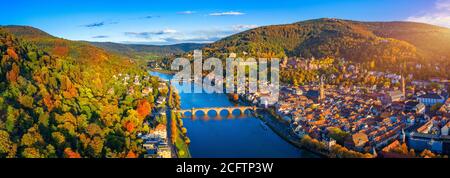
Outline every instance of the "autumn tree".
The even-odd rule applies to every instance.
[[[12,141],[11,142],[9,134],[7,131],[1,130],[0,131],[0,157],[14,157],[16,153],[16,147]]]
[[[137,156],[133,151],[129,151],[126,156],[126,158],[137,158]]]
[[[89,142],[88,149],[88,154],[92,157],[101,157],[102,153],[101,155],[103,149],[104,143],[103,139],[100,137],[96,136]]]
[[[131,109],[127,111],[127,117],[126,117],[122,120],[123,124],[123,126],[126,130],[127,132],[132,133],[133,133],[138,126],[142,125],[142,123],[140,121],[139,116],[136,110]]]
[[[11,69],[8,73],[7,71],[7,80],[12,83],[16,83],[19,75],[19,66],[15,63],[14,62]]]
[[[50,135],[52,135],[52,139],[54,140],[55,145],[63,145],[65,142],[65,136],[60,132],[54,132]]]
[[[81,158],[80,154],[76,152],[75,152],[70,148],[66,148],[64,151],[64,157],[67,158]]]
[[[150,103],[146,100],[144,99],[140,99],[142,100],[139,100],[137,105],[137,109],[136,109],[138,113],[140,119],[142,120],[147,116],[149,115],[151,111],[151,107]]]
[[[32,147],[28,147],[27,149],[26,147],[22,153],[22,156],[25,158],[41,158],[42,156],[39,150],[35,148]]]
[[[54,107],[53,100],[52,102],[51,95],[47,94],[46,94],[43,99],[43,102],[45,106],[46,106],[48,111],[52,111]]]
[[[72,98],[76,96],[77,96],[77,90],[70,79],[66,76],[63,76],[61,80],[61,88],[63,91],[63,96],[68,99]]]
[[[172,117],[171,120],[171,140],[173,144],[175,143],[178,137],[178,131],[175,117]]]
[[[184,126],[181,130],[183,135],[186,135],[187,134],[187,130]]]

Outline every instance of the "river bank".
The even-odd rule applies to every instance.
[[[174,101],[174,95],[178,95],[177,91],[172,89],[172,87],[169,82],[166,82],[167,86],[169,86],[169,96],[166,102],[166,106],[169,110],[166,110],[167,122],[167,132],[170,137],[168,137],[172,152],[174,153],[173,156],[175,158],[191,158],[189,147],[189,143],[186,141],[190,139],[187,136],[187,132],[183,132],[183,123],[180,114],[174,112],[173,110],[181,107],[175,103],[180,103],[180,101]]]
[[[173,75],[177,72],[174,71],[161,69],[157,69],[151,68],[152,69],[147,69],[151,72],[155,72],[169,75]]]
[[[279,136],[297,148],[306,150],[314,154],[318,157],[321,158],[325,158],[329,157],[328,155],[323,153],[316,150],[313,150],[303,146],[300,141],[302,139],[295,137],[297,136],[292,135],[291,131],[290,131],[288,123],[283,120],[277,115],[274,113],[269,110],[271,109],[264,109],[254,113],[256,117],[262,121],[273,131]],[[239,99],[237,104],[246,105],[252,105],[243,99],[245,98],[239,98]],[[233,99],[229,97],[230,101],[231,100]]]
[[[259,115],[261,120],[265,121],[266,124],[276,133],[282,138],[298,148],[306,150],[315,154],[319,157],[323,157],[324,158],[328,157],[328,155],[323,153],[316,150],[313,150],[303,146],[300,141],[301,139],[294,136],[290,133],[289,127],[276,118],[276,116],[272,115],[273,114],[269,112],[265,110],[264,109],[265,114],[261,115]],[[271,116],[266,116],[269,115]]]

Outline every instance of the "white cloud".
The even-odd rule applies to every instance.
[[[450,0],[438,0],[435,5],[436,8],[442,10],[449,10],[450,12]]]
[[[105,35],[98,35],[96,36],[95,36],[90,37],[96,39],[109,38],[109,36]]]
[[[203,30],[183,31],[177,31],[168,29],[159,31],[145,32],[124,32],[125,36],[132,37],[127,39],[127,43],[142,43],[165,44],[188,43],[211,43],[238,32],[230,26],[231,27],[219,28],[212,28]],[[252,25],[240,25],[243,27],[252,27]]]
[[[151,39],[155,37],[156,36],[172,34],[177,33],[177,31],[172,29],[166,29],[158,31],[144,32],[125,32],[124,34],[127,36],[131,36],[136,38],[140,38]]]
[[[440,26],[449,27],[450,29],[450,0],[437,0],[435,3],[433,12],[429,12],[422,15],[409,17],[405,20],[409,21],[426,23]]]
[[[414,17],[410,17],[406,20],[408,21],[419,22],[431,24],[440,26],[449,27],[450,27],[450,14],[440,13],[442,14],[436,13],[434,14],[429,14],[422,16]]]
[[[164,34],[172,34],[178,32],[176,30],[172,29],[166,29],[161,32]]]
[[[177,14],[189,15],[192,14],[197,13],[194,11],[180,11],[182,12],[177,12]]]
[[[229,11],[227,12],[218,12],[208,14],[211,16],[232,16],[245,15],[245,13],[234,11]]]
[[[256,28],[259,26],[257,25],[252,24],[250,25],[236,25],[232,26],[232,29],[236,31],[241,31],[251,29]]]
[[[209,37],[204,36],[200,36],[198,37],[173,37],[163,38],[164,41],[170,44],[183,43],[211,43],[216,41],[222,38],[218,37],[213,37],[215,36]]]

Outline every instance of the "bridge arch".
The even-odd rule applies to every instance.
[[[208,115],[215,116],[220,116],[220,110],[212,109],[210,110],[208,110],[207,113]]]
[[[188,110],[180,110],[175,112],[181,113],[182,117],[193,116],[192,111]]]
[[[199,116],[199,114],[207,115],[207,110],[199,109],[197,109],[193,111],[194,115],[195,116]]]

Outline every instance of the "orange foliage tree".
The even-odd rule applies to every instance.
[[[173,144],[175,143],[178,135],[176,121],[172,116],[171,123],[171,140]]]
[[[128,132],[133,132],[133,131],[135,127],[136,126],[132,123],[134,122],[128,121],[125,123],[125,127]]]
[[[139,118],[142,119],[146,117],[146,116],[150,114],[151,109],[151,105],[150,104],[147,100],[143,99],[141,100],[139,100],[137,106],[137,110]]]
[[[12,68],[8,73],[7,71],[7,78],[9,82],[14,83],[16,82],[19,75],[19,66],[17,64],[13,63]]]
[[[77,91],[71,80],[67,77],[65,75],[62,79],[62,82],[61,87],[63,91],[64,89],[63,95],[64,97],[69,99],[77,96]]]
[[[14,50],[13,48],[8,48],[7,50],[7,54],[12,58],[17,61],[19,59],[17,54]]]
[[[126,158],[137,158],[137,156],[133,151],[129,151],[127,155],[126,154]]]
[[[52,110],[54,107],[53,100],[52,102],[51,95],[48,94],[44,96],[43,101],[45,106],[47,107],[48,111],[52,111]]]
[[[81,158],[80,154],[76,152],[72,151],[72,149],[70,148],[66,148],[64,151],[64,157],[67,158]]]

